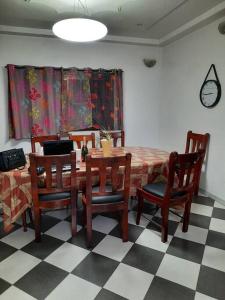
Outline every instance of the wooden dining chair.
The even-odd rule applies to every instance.
[[[196,178],[198,178],[203,156],[204,158],[204,151],[200,150],[199,152],[184,154],[179,154],[176,152],[171,152],[169,159],[169,167],[168,174],[167,183],[160,182],[156,183],[151,183],[137,189],[138,207],[136,221],[137,226],[140,222],[140,219],[143,208],[144,199],[156,205],[161,208],[162,222],[161,226],[162,234],[161,238],[162,242],[167,242],[168,234],[168,220],[169,208],[184,205],[183,224],[182,231],[187,232],[188,230],[190,211],[192,199],[194,191]]]
[[[78,149],[81,149],[83,142],[84,138],[86,139],[86,143],[91,142],[92,148],[95,148],[95,134],[93,133],[89,134],[88,136],[88,134],[84,135],[77,135],[69,134],[69,139],[74,141],[75,142],[76,142]]]
[[[32,153],[35,153],[36,152],[36,148],[35,144],[38,143],[42,146],[43,146],[43,142],[48,141],[60,140],[60,135],[58,134],[54,135],[50,135],[40,136],[31,137],[31,145]]]
[[[122,238],[125,243],[128,239],[128,202],[130,186],[131,158],[131,154],[129,153],[124,156],[110,157],[92,157],[88,154],[86,161],[86,188],[84,194],[83,192],[82,200],[84,207],[84,213],[86,222],[87,236],[87,242],[89,248],[92,240],[92,215],[96,213],[112,212],[116,211],[121,212],[122,216],[121,220]],[[93,177],[98,176],[98,185],[93,185]]]
[[[76,205],[77,199],[76,176],[76,153],[71,151],[71,154],[63,155],[40,156],[36,154],[29,154],[30,160],[31,186],[32,197],[33,201],[34,217],[35,235],[35,239],[38,243],[41,239],[41,228],[40,224],[41,218],[41,213],[43,209],[61,208],[66,206],[71,205],[72,227],[72,236],[75,236],[77,230],[76,225]],[[63,169],[62,169],[64,165],[71,165],[71,174],[63,178]],[[42,170],[43,174],[38,176],[38,170]],[[41,184],[40,177],[41,175],[43,181],[44,179],[44,184]],[[56,168],[54,173],[52,167]]]
[[[210,136],[209,133],[204,134],[194,133],[192,131],[188,131],[187,134],[186,144],[185,153],[192,153],[197,151],[201,149],[202,150],[204,151],[204,154],[201,166],[200,168],[202,168],[202,167],[204,160]],[[199,190],[200,180],[201,172],[199,172],[199,176],[196,180],[196,184],[194,194],[197,195]]]
[[[119,131],[107,131],[108,135],[109,133],[110,135],[113,140],[113,146],[116,147],[118,146],[118,142],[120,139],[120,143],[121,147],[125,147],[125,134],[123,130]],[[100,130],[100,139],[104,138],[104,132],[101,132]]]

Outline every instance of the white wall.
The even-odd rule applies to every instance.
[[[107,43],[100,42],[96,43],[83,45],[70,43],[57,39],[50,38],[32,37],[5,35],[0,35],[0,81],[1,85],[0,90],[0,118],[1,122],[0,139],[0,151],[14,147],[23,146],[26,152],[30,151],[30,145],[28,141],[24,142],[8,141],[7,95],[7,84],[6,71],[3,67],[8,64],[48,66],[58,66],[69,67],[74,66],[80,68],[86,67],[97,68],[121,68],[124,72],[123,76],[124,82],[124,114],[126,138],[127,145],[146,145],[154,147],[158,147],[158,108],[161,49],[156,47],[139,46]],[[155,58],[158,63],[154,68],[150,69],[145,67],[142,61],[143,58]]]
[[[162,81],[163,87],[161,97],[159,110],[161,119],[159,133],[160,146],[166,149],[183,151],[185,146],[186,133],[189,129],[199,133],[210,132],[210,142],[206,167],[207,172],[203,175],[202,180],[201,187],[210,193],[225,201],[225,37],[218,32],[218,25],[221,20],[211,24],[206,27],[191,34],[163,48]],[[222,87],[222,96],[220,102],[215,108],[211,109],[204,108],[201,104],[199,98],[199,91],[210,66],[213,62],[215,64]]]

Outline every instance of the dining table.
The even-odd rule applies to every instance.
[[[5,172],[0,172],[0,200],[2,207],[4,231],[9,232],[12,228],[14,223],[22,214],[28,208],[32,207],[31,179],[29,171],[29,159],[27,159],[27,164],[22,170],[16,169]],[[151,182],[166,180],[168,172],[168,167],[169,153],[165,151],[158,149],[146,147],[116,147],[112,149],[112,156],[117,156],[124,155],[127,153],[131,153],[132,157],[131,162],[130,195],[131,196],[136,196],[136,192],[137,188]],[[80,162],[77,172],[77,187],[81,189],[85,183],[86,175],[86,171],[85,162]],[[101,148],[99,149],[95,148],[93,149],[89,149],[89,153],[93,156],[97,156],[99,157],[103,156],[103,152]],[[69,171],[65,172],[65,179],[70,177],[70,172]]]

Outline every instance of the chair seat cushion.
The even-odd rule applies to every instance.
[[[160,182],[156,183],[154,183],[148,184],[143,187],[143,190],[152,194],[159,197],[163,198],[166,190],[166,183]],[[180,191],[172,194],[172,198],[180,197],[185,195],[185,192],[180,192]]]
[[[63,193],[59,193],[43,194],[39,194],[39,201],[55,201],[60,200],[67,199],[71,197],[71,193],[69,192],[61,192]]]
[[[99,204],[116,203],[122,201],[123,201],[123,195],[121,194],[113,194],[115,195],[97,196],[92,196],[92,203],[95,204]],[[99,186],[94,186],[92,189],[92,193],[96,193],[99,192]],[[111,192],[112,190],[112,186],[110,185],[106,185],[105,190],[107,192]]]

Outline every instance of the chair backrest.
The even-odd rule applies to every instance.
[[[63,192],[69,191],[72,193],[76,193],[76,154],[73,150],[70,154],[63,155],[59,155],[43,156],[31,153],[29,156],[30,160],[31,185],[34,204],[38,204],[38,195],[41,194],[62,193]],[[70,176],[63,180],[63,166],[71,164],[71,176]],[[44,172],[43,177],[44,181],[44,185],[40,184],[40,177],[38,173],[40,169]],[[53,173],[52,166],[56,168]]]
[[[167,184],[166,193],[168,199],[174,197],[171,195],[181,196],[187,193],[193,194],[196,182],[199,177],[199,172],[201,172],[201,167],[204,156],[204,150],[199,150],[198,152],[179,154],[176,152],[171,152],[169,159],[169,171]]]
[[[190,153],[195,152],[200,150],[200,149],[204,151],[205,154],[207,147],[209,139],[209,133],[204,134],[194,133],[192,131],[188,131],[187,134],[186,146],[185,153]]]
[[[117,147],[118,140],[120,139],[121,143],[121,147],[125,147],[125,134],[123,130],[119,131],[107,131],[111,136],[113,140],[113,146],[116,147]],[[100,130],[100,139],[104,138],[104,132],[101,132]]]
[[[60,135],[58,134],[54,135],[47,135],[43,136],[31,137],[31,143],[32,153],[35,153],[36,151],[36,149],[35,144],[38,143],[42,146],[43,146],[43,142],[47,141],[51,141],[58,140],[60,139]]]
[[[76,142],[78,149],[81,149],[81,146],[82,148],[84,137],[86,140],[87,145],[89,141],[92,143],[92,148],[95,148],[95,135],[96,134],[92,133],[88,135],[77,135],[69,134],[69,139],[74,141],[75,142]]]
[[[124,156],[108,157],[92,157],[89,154],[86,158],[86,194],[87,202],[91,203],[92,196],[108,196],[118,194],[123,194],[124,201],[128,201],[130,188],[131,159],[131,155],[132,154],[128,153]],[[92,190],[93,176],[96,180],[96,175],[98,178],[99,190],[94,192]]]

